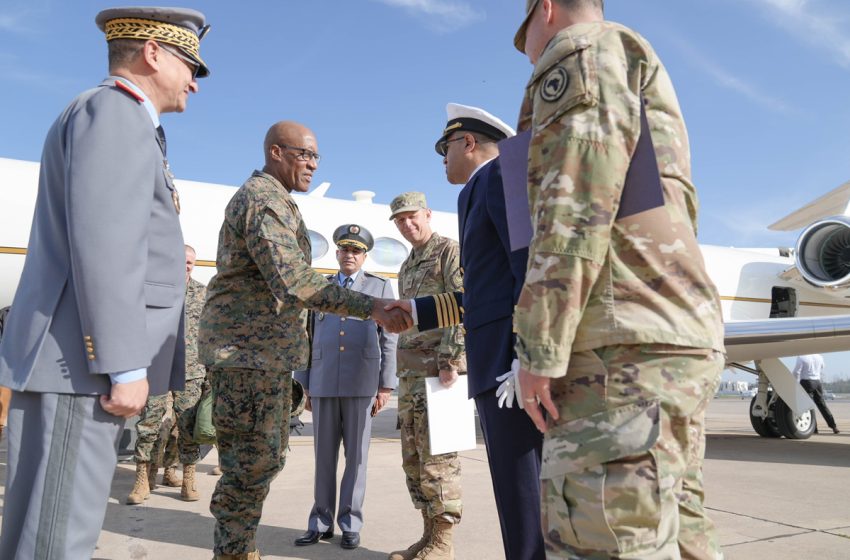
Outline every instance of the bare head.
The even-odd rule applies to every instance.
[[[298,123],[290,121],[281,121],[271,126],[265,137],[264,143],[265,165],[263,170],[277,179],[288,191],[305,192],[309,190],[313,175],[317,169],[320,158],[315,134],[308,128]]]
[[[195,265],[197,257],[195,249],[189,245],[184,246],[185,251],[186,269],[186,282],[188,283]]]
[[[604,0],[534,0],[532,10],[527,16],[515,38],[515,45],[527,55],[532,64],[535,64],[552,37],[561,30],[576,24],[604,20]]]

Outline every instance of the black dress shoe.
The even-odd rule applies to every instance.
[[[297,546],[306,546],[316,544],[320,539],[324,540],[328,540],[334,537],[333,529],[328,529],[327,531],[323,532],[312,530],[308,530],[300,537],[293,542]]]
[[[360,538],[358,532],[347,531],[343,531],[342,535],[341,544],[342,549],[354,549],[360,546]]]

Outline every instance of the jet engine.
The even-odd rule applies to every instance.
[[[830,287],[834,288],[850,286],[850,216],[835,216],[814,223],[807,227],[799,237],[796,246],[796,264],[799,271],[805,280],[816,287]]]

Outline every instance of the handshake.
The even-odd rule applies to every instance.
[[[410,300],[397,300],[374,298],[371,318],[388,332],[397,333],[410,329],[414,324],[411,312]]]

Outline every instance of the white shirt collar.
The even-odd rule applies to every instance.
[[[467,180],[467,184],[471,181],[478,172],[486,165],[495,159],[496,159],[496,156],[493,157],[483,162],[471,173],[468,182]]]

